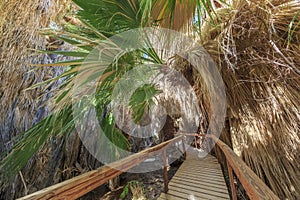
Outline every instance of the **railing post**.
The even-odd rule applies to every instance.
[[[234,179],[232,167],[230,165],[228,161],[226,161],[228,170],[229,177],[230,181],[230,185],[232,197],[233,200],[237,200],[236,190],[234,182]]]
[[[183,151],[184,161],[186,158],[186,150],[184,140],[185,140],[185,136],[183,136],[182,139],[182,145]]]
[[[206,147],[208,152],[212,151],[213,149],[212,145],[211,144],[213,140],[214,139],[210,138],[207,134],[204,139],[205,141],[206,139]]]
[[[166,148],[163,148],[162,153],[163,162],[164,170],[163,174],[164,180],[164,192],[167,193],[168,191],[168,177],[167,170],[168,164],[166,152]]]

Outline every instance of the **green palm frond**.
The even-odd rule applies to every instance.
[[[164,62],[153,48],[148,40],[143,41],[145,47],[132,52],[126,52],[115,58],[116,52],[121,51],[122,42],[127,43],[131,41],[122,41],[114,42],[110,41],[109,37],[128,30],[147,26],[156,25],[169,28],[180,29],[193,21],[196,9],[202,8],[211,14],[213,7],[208,0],[203,0],[199,1],[191,0],[182,1],[174,0],[121,0],[73,0],[80,8],[77,12],[76,16],[80,22],[79,26],[72,24],[65,25],[63,30],[43,30],[42,34],[47,35],[62,41],[71,45],[73,49],[69,51],[44,51],[38,50],[39,53],[58,54],[72,58],[67,61],[41,65],[34,65],[37,67],[49,66],[56,67],[61,66],[65,67],[65,71],[59,76],[33,86],[32,88],[36,88],[42,85],[50,85],[59,80],[62,82],[59,88],[55,91],[53,112],[47,117],[31,128],[23,133],[19,142],[14,145],[11,151],[0,163],[1,181],[9,180],[20,170],[25,166],[27,162],[50,137],[61,135],[66,138],[75,128],[76,120],[81,117],[81,113],[73,113],[74,106],[80,105],[82,99],[74,99],[74,89],[78,76],[82,79],[81,84],[84,85],[92,81],[97,84],[97,88],[95,97],[90,97],[87,105],[95,106],[99,123],[104,132],[109,140],[119,148],[124,149],[128,149],[129,145],[127,139],[120,130],[116,127],[115,122],[112,116],[112,111],[108,109],[111,102],[112,92],[118,80],[127,72],[136,66],[143,63],[154,63],[161,64]],[[149,109],[152,103],[152,98],[160,92],[154,85],[149,84],[141,87],[134,93],[130,100],[130,104],[133,115],[132,117],[136,122],[140,120],[144,113],[145,109]],[[87,61],[87,59],[96,48],[106,49],[101,52],[101,62]],[[113,154],[118,156],[118,149],[109,146],[107,150]],[[184,18],[181,16],[182,12],[188,15]]]
[[[8,156],[3,159],[0,163],[0,178],[2,184],[6,182],[11,180],[17,173],[19,171],[25,166],[28,161],[50,137],[55,136],[62,135],[67,136],[74,127],[74,119],[71,107],[67,107],[59,112],[51,115],[47,117],[31,128],[22,134],[22,139],[18,142],[12,147],[13,149]]]
[[[107,36],[111,36],[117,33],[136,28],[143,26],[147,19],[142,18],[142,12],[140,6],[139,0],[125,0],[121,1],[115,0],[93,0],[89,1],[81,0],[72,0],[82,9],[78,11],[78,16],[82,21],[87,23],[91,25],[98,30]]]
[[[293,36],[298,28],[298,32],[299,31],[300,19],[299,21],[300,15],[300,10],[297,12],[296,13],[293,18],[289,24],[288,31],[288,44],[287,46],[289,47],[291,43]]]
[[[133,120],[137,123],[139,123],[141,120],[144,114],[145,110],[149,110],[153,103],[153,96],[154,98],[157,94],[161,93],[161,91],[157,89],[154,85],[150,84],[145,84],[144,86],[137,89],[131,97],[129,103],[133,112]]]
[[[66,138],[75,128],[76,120],[81,117],[81,113],[73,114],[74,104],[72,98],[74,94],[73,90],[76,80],[79,75],[83,79],[82,84],[86,84],[95,80],[98,84],[96,96],[88,101],[90,105],[95,105],[100,125],[108,139],[119,148],[128,150],[129,144],[126,137],[116,127],[111,115],[111,111],[107,109],[110,103],[111,93],[114,87],[115,83],[120,77],[137,64],[136,62],[142,58],[148,52],[146,48],[144,51],[129,52],[117,58],[112,58],[119,49],[117,44],[107,44],[102,42],[110,40],[107,37],[126,30],[140,27],[143,23],[139,1],[135,0],[120,1],[106,0],[94,0],[90,1],[78,0],[73,1],[82,9],[78,11],[78,19],[82,22],[79,27],[66,26],[66,30],[44,30],[42,33],[63,41],[73,46],[73,50],[69,51],[38,51],[42,53],[58,54],[74,58],[69,60],[50,64],[34,65],[38,67],[49,66],[66,66],[65,71],[59,76],[33,86],[32,88],[36,88],[42,85],[49,85],[59,80],[63,81],[55,95],[55,103],[53,111],[50,115],[28,130],[23,133],[19,142],[14,145],[10,153],[0,162],[1,182],[3,183],[7,180],[12,180],[15,174],[25,166],[27,162],[50,137],[61,135]],[[95,62],[86,61],[89,54],[97,47],[102,45],[106,50],[101,54],[102,64],[106,61],[116,61],[107,67]],[[107,146],[103,145],[109,149],[102,150],[109,152],[113,155],[118,155],[118,150],[112,146]],[[152,60],[159,60],[156,54],[151,50],[148,57],[156,57]],[[75,106],[80,104],[81,99],[75,100]],[[109,47],[113,47],[111,51],[105,45]]]

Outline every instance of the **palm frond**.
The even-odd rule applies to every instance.
[[[7,183],[12,180],[15,175],[25,166],[28,161],[50,137],[55,136],[62,135],[67,136],[74,127],[72,111],[71,107],[67,107],[59,112],[51,115],[47,117],[31,128],[22,134],[22,139],[12,147],[13,149],[0,163],[0,170],[1,184]]]
[[[146,57],[153,58],[152,60],[161,62],[153,49],[149,51],[146,49],[140,51],[130,52],[116,56],[120,50],[121,43],[117,44],[110,41],[107,37],[126,30],[140,27],[144,22],[145,18],[142,18],[142,11],[137,0],[115,1],[117,0],[94,0],[90,1],[78,0],[73,1],[81,8],[78,12],[77,16],[81,23],[78,27],[66,25],[66,30],[43,30],[42,34],[61,40],[73,46],[72,51],[38,51],[41,53],[59,54],[65,56],[72,57],[68,61],[64,61],[50,64],[36,64],[32,66],[42,67],[49,66],[65,66],[65,71],[57,77],[48,80],[37,84],[28,89],[38,88],[43,85],[49,86],[60,79],[61,83],[59,90],[55,92],[52,114],[22,134],[21,139],[12,149],[12,151],[0,162],[1,180],[11,180],[16,173],[25,166],[27,162],[47,140],[53,136],[61,135],[66,138],[70,132],[74,131],[76,122],[84,113],[73,113],[74,106],[82,105],[82,98],[74,98],[74,88],[76,85],[77,77],[81,77],[80,86],[83,87],[91,82],[96,82],[97,89],[95,97],[91,97],[85,105],[90,106],[95,106],[97,111],[97,116],[101,127],[104,131],[105,135],[117,148],[111,145],[101,145],[109,149],[102,149],[100,150],[110,152],[113,157],[119,156],[118,148],[125,149],[129,148],[127,138],[123,134],[116,126],[112,115],[112,111],[108,109],[111,99],[111,94],[117,80],[129,70],[133,68],[145,54],[150,54]],[[154,94],[151,93],[140,101],[141,105],[144,105],[143,101],[149,104],[149,100]],[[140,116],[143,111],[135,109],[134,115]],[[94,55],[98,58],[94,61],[89,61],[89,57]],[[90,91],[86,90],[82,96],[88,95]],[[89,107],[78,110],[85,111]],[[97,56],[101,55],[100,60]]]
[[[101,32],[107,36],[111,36],[117,33],[136,28],[140,27],[145,20],[143,20],[139,2],[138,0],[127,0],[123,1],[111,0],[93,0],[89,1],[81,0],[74,0],[75,3],[82,9],[78,11],[78,15],[83,22],[86,22],[91,25],[96,29]]]

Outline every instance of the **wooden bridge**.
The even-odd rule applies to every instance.
[[[138,165],[147,159],[152,157],[158,154],[162,154],[164,168],[163,172],[164,178],[164,191],[159,198],[161,200],[180,200],[185,199],[196,200],[209,199],[213,200],[230,199],[236,200],[237,198],[234,182],[235,177],[239,180],[246,192],[249,198],[255,200],[259,199],[264,200],[268,199],[273,200],[280,200],[257,175],[224,143],[213,135],[205,134],[183,134],[177,137],[113,163],[109,166],[104,166],[97,169],[36,192],[21,198],[19,200],[39,199],[43,200],[48,199],[64,199],[68,200],[72,199],[76,199],[84,195],[126,171]],[[198,152],[191,150],[187,150],[185,154],[186,159],[180,167],[170,182],[168,182],[167,169],[168,165],[167,160],[167,147],[173,144],[182,141],[182,148],[185,149],[184,141],[186,137],[204,137],[216,143],[215,147],[215,152],[222,152],[226,161],[230,183],[231,196],[228,191],[220,165],[216,157],[208,155],[202,159],[197,156]],[[122,171],[116,170],[121,168]]]
[[[230,198],[226,184],[223,175],[221,167],[216,158],[210,155],[203,158],[198,157],[198,151],[193,149],[188,149],[186,156],[186,160],[185,160],[172,178],[168,185],[168,189],[167,193],[162,193],[158,199],[161,200],[174,200],[191,199],[189,200],[198,199],[229,200]]]

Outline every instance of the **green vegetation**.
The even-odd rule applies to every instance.
[[[123,191],[120,196],[121,199],[125,199],[129,194],[129,192],[131,192],[133,200],[145,200],[145,190],[144,186],[141,182],[133,180],[129,182],[124,186]]]
[[[227,126],[221,136],[268,185],[281,198],[295,199],[299,194],[299,148],[300,144],[299,131],[300,118],[299,114],[300,96],[300,69],[299,46],[300,42],[299,15],[300,6],[298,1],[286,0],[254,1],[167,0],[73,0],[74,10],[69,17],[75,21],[62,25],[55,29],[42,30],[43,35],[63,41],[71,47],[69,51],[56,50],[52,51],[36,49],[38,53],[68,56],[70,60],[44,64],[33,64],[36,72],[45,67],[50,70],[59,67],[64,68],[63,73],[53,78],[28,86],[27,91],[60,83],[52,100],[52,113],[15,138],[16,142],[13,147],[2,154],[4,158],[0,163],[0,176],[1,184],[8,184],[27,163],[30,158],[52,137],[66,138],[75,130],[77,121],[85,112],[73,114],[74,106],[83,111],[90,106],[95,108],[100,125],[109,140],[121,149],[128,149],[130,145],[127,137],[116,126],[110,106],[112,99],[112,93],[117,83],[127,72],[143,63],[161,64],[169,63],[147,43],[147,48],[141,48],[134,51],[124,51],[116,57],[112,56],[122,49],[121,43],[108,42],[110,37],[128,30],[145,27],[163,27],[183,32],[191,36],[208,51],[218,66],[226,87],[227,101]],[[200,105],[204,117],[203,123],[206,129],[210,114],[209,96],[200,75],[191,70],[191,66],[183,62],[181,58],[173,56],[174,68],[184,74],[198,92]],[[152,84],[146,84],[137,89],[130,99],[130,104],[133,114],[132,118],[137,122],[143,117],[144,111],[150,108],[153,98],[161,92]],[[78,77],[86,77],[81,81],[82,87],[94,82],[97,86],[95,96],[87,95],[81,99],[74,98],[74,92]],[[98,64],[86,60],[99,45],[105,49]],[[114,156],[118,156],[118,148],[106,149]],[[19,56],[15,63],[21,62],[24,58]],[[19,49],[19,54],[24,54],[23,47]],[[0,22],[3,30],[9,29]],[[9,31],[18,32],[18,27]],[[13,100],[9,99],[8,103],[13,104]],[[5,8],[1,7],[1,11],[5,12]],[[1,1],[0,6],[5,5]]]

